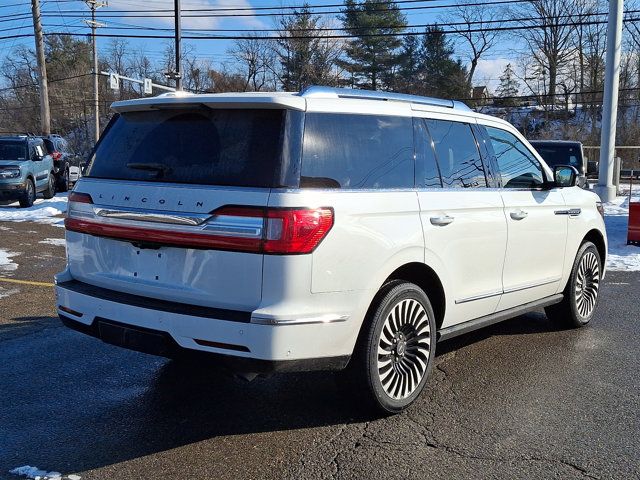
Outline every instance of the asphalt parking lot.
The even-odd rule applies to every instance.
[[[84,479],[327,478],[509,478],[640,478],[640,327],[640,273],[611,272],[606,279],[597,316],[591,327],[577,331],[558,330],[541,314],[527,315],[439,345],[436,365],[426,391],[413,407],[396,417],[374,418],[341,392],[331,374],[285,375],[247,383],[205,369],[118,349],[64,328],[55,316],[53,288],[47,285],[64,264],[64,247],[45,240],[64,236],[62,228],[44,224],[0,222],[1,247],[20,254],[11,258],[18,268],[0,270],[0,421],[0,478],[15,479],[8,471],[23,464],[80,476]]]

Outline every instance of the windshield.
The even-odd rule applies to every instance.
[[[92,177],[127,180],[234,186],[272,187],[280,162],[284,111],[271,109],[209,109],[205,107],[122,113],[112,124],[101,140],[90,162],[87,176]]]
[[[14,160],[25,161],[27,158],[27,150],[25,142],[19,141],[0,140],[0,160]]]
[[[580,147],[576,145],[534,145],[535,149],[543,158],[547,164],[552,167],[558,165],[570,165],[580,169],[582,166],[582,153]]]

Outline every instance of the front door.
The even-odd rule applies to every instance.
[[[560,284],[563,268],[568,225],[568,217],[563,214],[565,210],[565,200],[558,189],[549,189],[544,186],[545,174],[539,161],[520,139],[514,134],[500,128],[486,127],[497,165],[502,185],[502,197],[504,204],[504,214],[508,227],[508,239],[502,280],[504,292],[497,310],[503,310],[555,294],[561,288]]]
[[[487,180],[476,140],[469,124],[442,120],[416,119],[416,142],[418,195],[425,243],[425,261],[428,265],[435,259],[443,267],[448,295],[444,327],[481,317],[493,313],[496,309],[502,293],[502,274],[507,238],[507,228],[502,200],[499,189],[488,188]],[[434,152],[438,163],[434,162]]]

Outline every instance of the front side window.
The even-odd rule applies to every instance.
[[[533,155],[521,141],[514,135],[501,129],[490,127],[485,127],[490,137],[492,146],[497,163],[503,188],[535,189],[542,187],[544,183],[544,175],[541,165]]]
[[[457,188],[488,187],[481,157],[471,128],[468,124],[449,121],[428,119],[426,122],[433,141],[436,155],[439,166],[444,188]]]
[[[307,113],[305,121],[300,187],[305,188],[333,188],[356,189],[389,188],[414,188],[413,133],[412,119],[407,117],[318,113]]]

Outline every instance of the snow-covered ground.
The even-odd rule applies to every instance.
[[[67,211],[67,194],[57,194],[54,198],[46,200],[44,199],[38,199],[31,208],[19,208],[18,203],[0,206],[0,221],[7,221],[22,222],[31,221],[39,223],[45,223],[63,227],[65,222],[61,216]]]
[[[605,210],[605,221],[607,233],[609,249],[607,263],[607,269],[611,271],[640,271],[640,246],[627,245],[627,234],[629,207],[629,196],[618,197],[614,202],[604,204]],[[640,198],[634,197],[634,201],[640,201]]]
[[[42,470],[35,467],[30,466],[26,466],[18,467],[8,472],[13,475],[27,477],[25,478],[36,480],[81,480],[80,476],[73,474],[64,477],[60,472]]]
[[[0,272],[6,272],[15,271],[18,267],[17,263],[13,262],[12,258],[20,254],[21,253],[11,252],[4,249],[0,249]]]
[[[65,246],[65,239],[63,238],[48,238],[46,239],[38,242],[38,243],[43,244],[45,244],[57,246]]]

